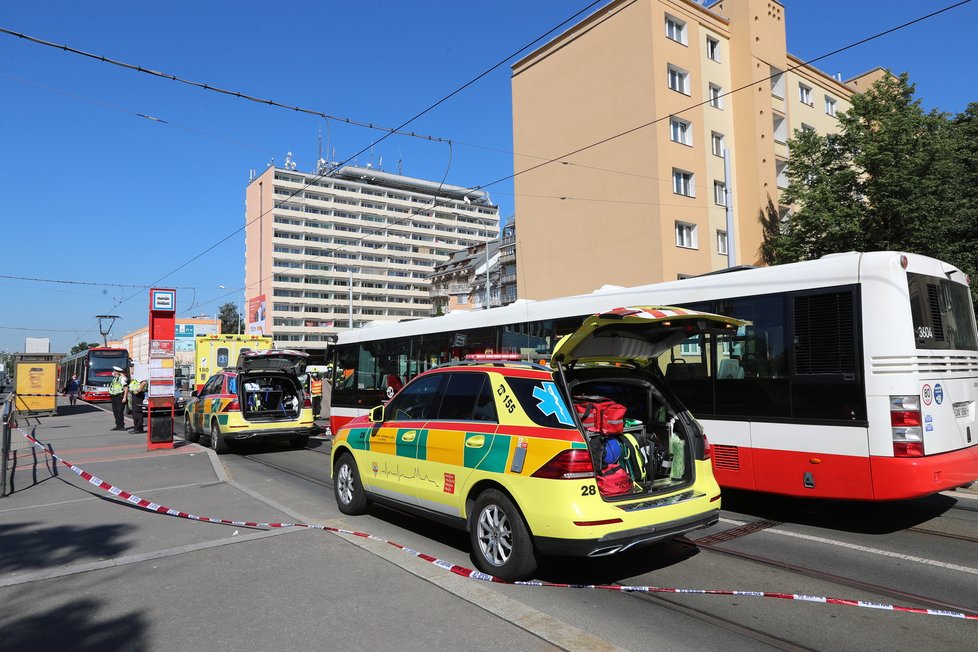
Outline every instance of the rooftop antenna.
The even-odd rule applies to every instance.
[[[99,329],[100,333],[103,337],[103,345],[107,347],[107,337],[110,332],[115,320],[120,317],[117,315],[96,315],[96,317],[99,321]],[[104,326],[106,321],[108,321],[108,325]]]

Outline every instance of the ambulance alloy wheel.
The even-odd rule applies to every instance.
[[[189,442],[196,443],[199,439],[199,433],[197,433],[193,430],[191,422],[189,415],[185,414],[184,433],[184,439]]]
[[[210,446],[218,455],[225,454],[228,450],[228,445],[221,435],[218,423],[216,420],[211,423],[210,438]]]
[[[469,529],[473,560],[478,569],[507,581],[530,579],[538,566],[538,559],[528,530],[519,511],[507,496],[495,489],[488,489],[479,495],[470,518]]]
[[[344,452],[340,455],[335,467],[333,476],[334,494],[338,508],[343,513],[349,515],[357,515],[365,512],[368,502],[361,482],[356,464],[352,457],[349,453]]]

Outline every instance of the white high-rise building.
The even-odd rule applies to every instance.
[[[246,192],[245,295],[249,300],[264,296],[266,309],[264,333],[273,335],[277,347],[322,349],[336,332],[373,321],[414,319],[433,315],[428,276],[436,263],[469,246],[497,239],[499,230],[498,207],[491,203],[488,193],[361,167],[345,166],[323,175],[271,167],[251,181]]]

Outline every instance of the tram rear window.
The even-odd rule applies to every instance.
[[[942,278],[912,273],[908,273],[908,284],[915,341],[917,349],[937,349],[978,350],[978,338],[970,292],[967,286]]]

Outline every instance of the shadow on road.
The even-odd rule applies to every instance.
[[[887,534],[918,526],[942,515],[958,503],[954,498],[938,494],[917,500],[878,502],[851,501],[796,498],[724,489],[723,496],[723,511],[749,515],[767,520],[804,525],[838,531],[867,534]]]
[[[39,613],[23,616],[13,616],[27,610],[29,605],[21,605],[16,611],[8,609],[0,610],[0,629],[3,633],[3,648],[9,650],[46,650],[69,649],[83,652],[124,651],[146,649],[144,637],[148,629],[148,623],[145,615],[138,612],[132,612],[108,619],[103,611],[108,602],[86,598],[70,597],[70,601],[65,601]]]
[[[135,528],[120,524],[87,527],[73,526],[46,526],[36,522],[27,522],[5,524],[0,532],[0,575],[16,571],[51,568],[86,561],[92,561],[119,556],[130,546],[120,539]],[[5,639],[2,647],[10,650],[27,648],[9,647]]]

